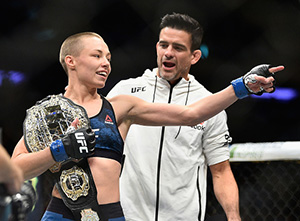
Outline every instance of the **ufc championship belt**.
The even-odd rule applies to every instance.
[[[77,129],[91,125],[90,124],[89,119],[84,108],[76,104],[69,99],[60,94],[61,95],[50,95],[38,102],[34,106],[27,110],[23,126],[25,143],[26,147],[29,152],[38,152],[50,146],[53,141],[61,138],[68,133],[68,129],[73,121],[77,118],[79,119],[79,124],[77,125]],[[78,220],[100,220],[97,211],[98,209],[97,196],[97,192],[89,166],[86,158],[74,161],[70,160],[61,163],[56,163],[49,169],[56,182],[56,186],[58,189],[66,206],[71,209],[77,221]]]

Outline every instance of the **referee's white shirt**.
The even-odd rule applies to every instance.
[[[189,126],[182,126],[152,127],[148,126],[132,125],[126,138],[124,152],[126,156],[125,163],[120,180],[120,197],[126,220],[133,221],[180,221],[188,221],[204,220],[206,201],[207,169],[207,165],[213,165],[229,159],[228,139],[230,139],[227,124],[227,117],[224,110],[214,117],[193,127]],[[149,102],[162,103],[170,103],[183,105],[190,104],[210,94],[191,74],[189,80],[181,79],[172,89],[167,81],[157,77],[157,69],[151,70],[147,69],[141,77],[120,81],[109,93],[107,97],[112,97],[121,94],[125,94],[138,97]]]

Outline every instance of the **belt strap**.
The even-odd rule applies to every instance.
[[[97,200],[97,191],[92,175],[88,162],[86,157],[78,162],[71,161],[63,164],[59,172],[55,173],[51,173],[54,177],[56,183],[55,184],[66,206],[71,210],[74,215],[76,220],[85,220],[86,217],[89,220],[99,220],[99,217],[101,217],[101,210],[100,212]]]

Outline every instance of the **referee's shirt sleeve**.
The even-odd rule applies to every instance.
[[[121,86],[121,82],[120,82],[116,84],[109,92],[106,97],[109,98],[111,98],[121,94],[120,91]]]
[[[207,125],[205,129],[205,131],[203,135],[203,145],[204,153],[206,157],[207,161],[207,163],[209,166],[228,160],[230,156],[229,151],[229,143],[231,140],[231,138],[229,134],[227,123],[227,116],[225,111],[222,111],[217,115],[207,121]]]

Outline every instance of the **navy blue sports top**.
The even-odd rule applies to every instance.
[[[123,154],[124,144],[123,140],[118,129],[118,125],[117,125],[114,112],[112,107],[110,103],[101,95],[102,103],[102,107],[99,113],[95,116],[90,118],[91,127],[95,133],[96,138],[95,153],[90,157],[102,157],[106,158],[113,159],[121,163],[122,158]]]

